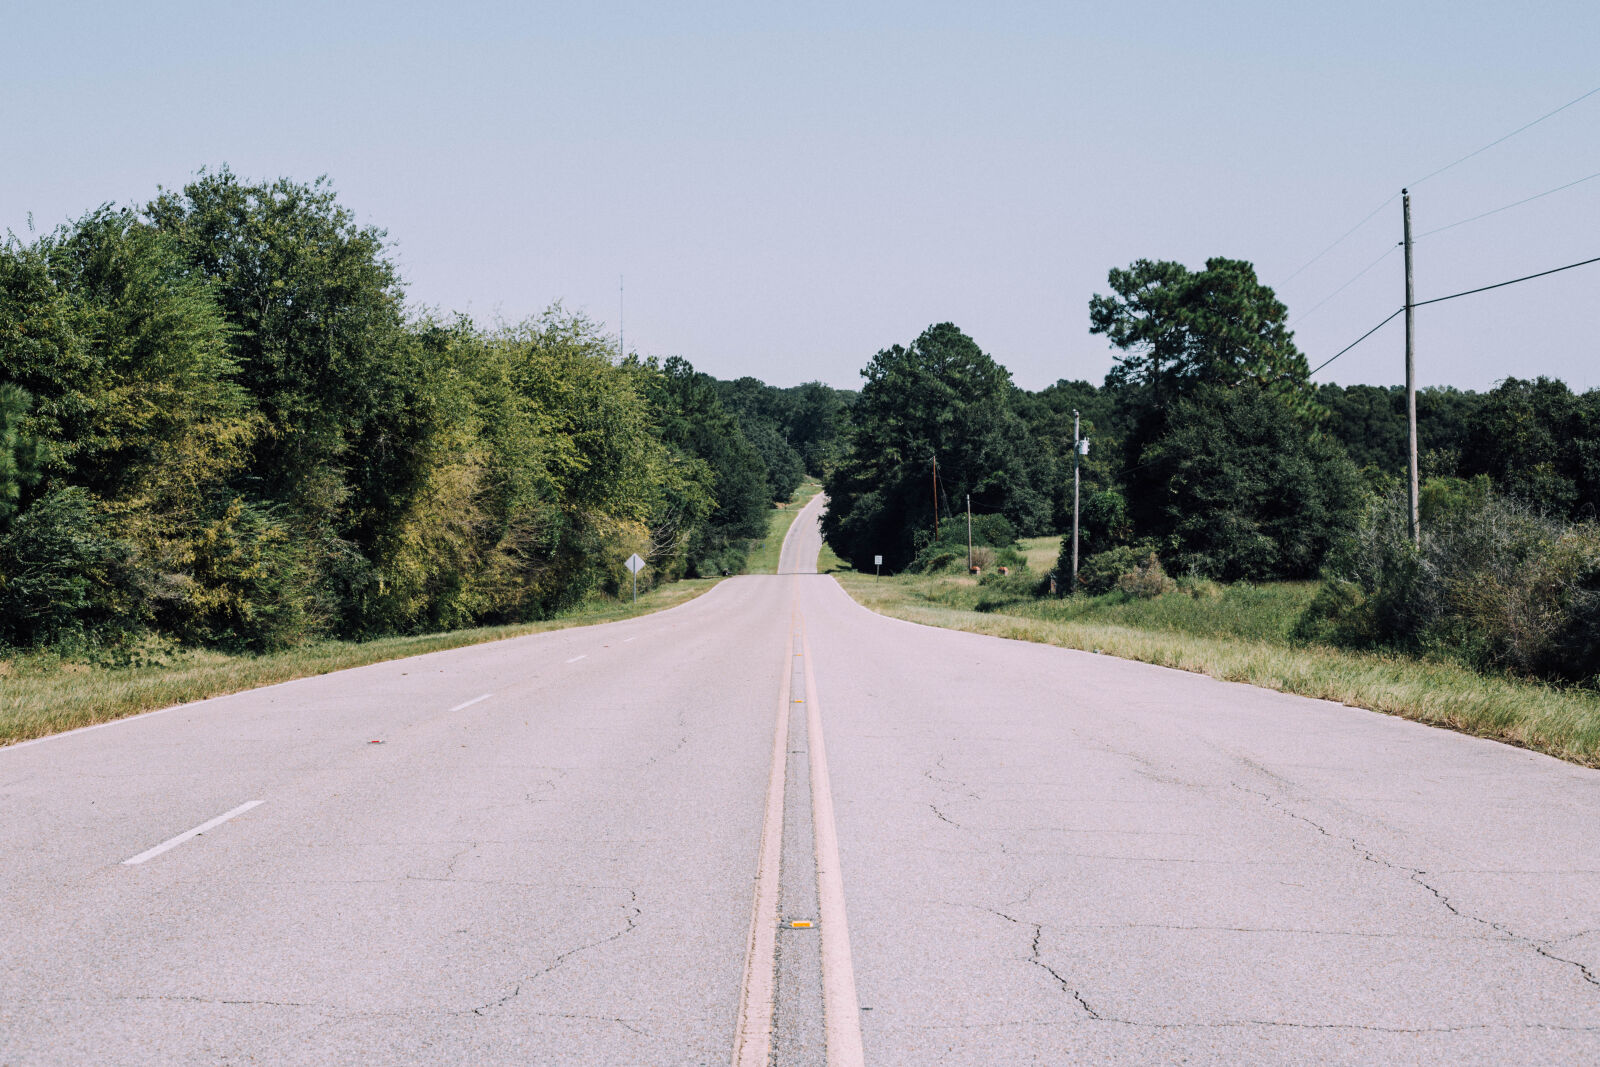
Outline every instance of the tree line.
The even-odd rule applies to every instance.
[[[1397,508],[1404,507],[1407,435],[1403,388],[1315,384],[1287,326],[1287,309],[1247,262],[1214,257],[1200,270],[1146,259],[1108,272],[1110,292],[1090,300],[1088,327],[1116,348],[1114,365],[1101,384],[1064,380],[1035,393],[1018,389],[1004,369],[952,323],[932,326],[911,343],[883,349],[869,362],[839,462],[825,485],[831,499],[824,532],[842,559],[867,570],[880,554],[889,570],[965,567],[963,511],[971,500],[978,542],[1003,553],[1014,536],[1058,533],[1072,528],[1073,411],[1093,446],[1081,460],[1081,583],[1090,594],[1118,585],[1155,592],[1171,588],[1167,573],[1232,582],[1323,578],[1328,587],[1300,629],[1308,639],[1449,654],[1475,663],[1552,677],[1593,679],[1600,659],[1600,389],[1578,395],[1558,380],[1507,378],[1485,393],[1439,388],[1420,392],[1423,543],[1415,546]],[[1070,588],[1071,543],[1064,537],[1055,589]]]
[[[247,182],[222,168],[136,207],[105,206],[40,237],[9,237],[0,250],[0,646],[115,646],[152,633],[187,643],[253,650],[279,649],[322,637],[358,638],[543,618],[622,585],[622,560],[635,551],[650,561],[646,582],[738,571],[750,541],[765,534],[770,507],[829,464],[852,397],[818,383],[780,390],[749,379],[721,383],[679,359],[622,358],[597,324],[558,305],[525,322],[490,326],[409,306],[383,230],[358,224],[327,182]]]
[[[0,646],[118,647],[150,634],[197,645],[267,651],[322,637],[363,638],[543,618],[622,587],[629,553],[647,558],[646,583],[739,572],[775,501],[787,501],[806,477],[826,480],[828,543],[850,564],[896,571],[954,564],[969,498],[979,541],[1002,553],[1015,538],[1071,529],[1074,410],[1093,448],[1081,458],[1083,586],[1100,592],[1137,569],[1146,588],[1165,589],[1165,572],[1227,581],[1323,578],[1330,584],[1305,632],[1349,644],[1468,648],[1483,662],[1569,677],[1600,655],[1583,620],[1600,618],[1600,390],[1579,395],[1555,379],[1507,379],[1485,393],[1435,388],[1419,393],[1425,539],[1420,549],[1395,532],[1406,444],[1403,391],[1392,387],[1314,385],[1287,325],[1287,310],[1248,262],[1214,257],[1201,269],[1143,259],[1108,273],[1109,292],[1089,301],[1088,326],[1117,352],[1103,383],[1066,380],[1029,392],[953,323],[874,354],[858,391],[711,378],[683,359],[622,355],[597,324],[558,305],[523,323],[486,325],[410,305],[381,229],[358,224],[327,182],[245,182],[223,168],[135,207],[103,207],[49,233],[0,245]]]

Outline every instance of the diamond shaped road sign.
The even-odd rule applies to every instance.
[[[631,555],[625,562],[625,565],[630,572],[636,575],[646,566],[645,561],[636,553]]]

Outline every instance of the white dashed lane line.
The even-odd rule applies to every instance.
[[[260,805],[264,801],[254,800],[243,804],[192,829],[178,835],[146,851],[121,862],[125,865],[139,865],[168,851],[183,843],[212,829]]]

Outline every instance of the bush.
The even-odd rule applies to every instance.
[[[1119,546],[1093,555],[1080,561],[1078,577],[1078,590],[1089,595],[1098,595],[1111,591],[1123,575],[1130,573],[1150,554],[1148,547]],[[1058,565],[1058,591],[1064,595],[1071,590],[1071,552],[1069,539],[1063,559]]]
[[[107,637],[118,636],[135,624],[136,599],[131,591],[131,547],[113,535],[111,523],[101,507],[82,488],[70,487],[45,495],[15,519],[0,543],[0,643],[22,646],[81,641],[96,631]]]
[[[1593,523],[1569,524],[1540,515],[1504,497],[1447,486],[1433,498],[1449,502],[1424,523],[1420,550],[1410,541],[1405,494],[1396,492],[1373,503],[1358,532],[1333,556],[1327,582],[1295,628],[1295,637],[1356,647],[1389,646],[1444,655],[1474,666],[1569,680],[1593,680],[1600,669],[1600,527]]]
[[[1173,590],[1176,585],[1167,575],[1155,553],[1151,552],[1130,571],[1122,575],[1116,580],[1115,589],[1130,596],[1142,599],[1151,599]]]
[[[183,615],[173,621],[172,628],[187,640],[259,652],[276,651],[298,645],[313,636],[317,627],[310,566],[287,528],[264,510],[237,499],[201,531],[194,544],[193,577],[182,604]],[[365,564],[361,556],[348,552],[343,554]]]

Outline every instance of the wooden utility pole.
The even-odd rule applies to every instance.
[[[972,570],[973,558],[971,510],[970,494],[966,494],[967,518],[968,561],[968,570],[970,575]]]
[[[1070,582],[1070,591],[1075,594],[1077,586],[1077,581],[1079,558],[1079,513],[1081,448],[1080,443],[1080,416],[1078,411],[1074,409],[1074,498],[1072,571]]]
[[[1414,545],[1420,547],[1418,436],[1414,360],[1414,301],[1411,217],[1409,191],[1402,189],[1405,286],[1405,359],[1408,429],[1408,474],[1409,529]]]
[[[932,476],[935,537],[935,544],[939,539],[939,517],[938,494],[937,459],[935,454],[932,460]]]

